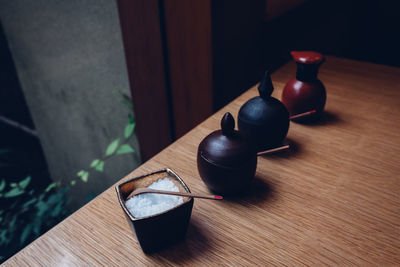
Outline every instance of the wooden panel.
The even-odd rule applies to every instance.
[[[160,25],[158,0],[118,0],[121,27],[125,50],[129,78],[130,82],[132,99],[137,123],[137,133],[140,145],[142,160],[145,161],[171,143],[171,130],[168,106],[167,93]]]
[[[265,34],[264,24],[265,18],[265,0],[219,0],[212,1],[213,45],[213,71],[214,93],[214,107],[216,111],[231,101],[261,79],[265,70],[265,66],[264,55],[267,43],[271,42]]]
[[[10,266],[41,265],[130,265],[163,266],[174,265],[189,266],[222,265],[226,266],[273,265],[323,265],[400,266],[400,178],[400,104],[400,69],[329,57],[320,70],[319,78],[325,83],[328,94],[325,117],[322,122],[312,125],[291,124],[287,138],[296,145],[293,152],[259,158],[255,180],[245,195],[234,199],[226,199],[222,201],[195,200],[191,221],[185,241],[158,253],[146,255],[142,252],[119,204],[114,188],[109,189],[5,263]],[[241,104],[258,94],[254,87],[127,176],[123,180],[169,166],[182,177],[193,193],[209,193],[196,171],[196,153],[199,142],[212,131],[219,128],[221,116],[228,111],[236,116]],[[284,84],[295,75],[295,64],[291,62],[271,76],[277,88],[273,95],[279,98]]]
[[[269,21],[283,14],[300,5],[306,2],[308,0],[287,0],[283,1],[279,0],[266,0],[266,16],[268,21]]]
[[[163,0],[166,36],[166,42],[168,54],[169,77],[170,81],[176,137],[180,137],[213,113],[213,101],[212,60],[211,25],[211,11],[210,0]]]

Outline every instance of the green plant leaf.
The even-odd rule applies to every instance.
[[[110,156],[115,153],[115,152],[118,147],[120,139],[118,139],[120,138],[116,139],[110,143],[106,150],[106,156]]]
[[[40,235],[40,231],[42,224],[42,220],[38,219],[40,220],[35,220],[34,224],[33,225],[33,232],[38,236]]]
[[[92,161],[90,165],[91,168],[95,168],[98,164],[100,161],[99,159],[96,159]]]
[[[70,186],[74,186],[76,183],[76,181],[75,180],[71,180],[70,184],[72,185]]]
[[[42,218],[42,215],[49,209],[48,205],[44,202],[42,201],[40,201],[35,204],[37,205],[35,205],[38,211],[36,215],[37,218]]]
[[[5,188],[6,184],[5,180],[3,178],[2,181],[0,183],[0,191],[1,191]]]
[[[33,198],[29,200],[22,205],[22,207],[26,208],[27,207],[32,204],[36,202],[38,200],[35,198]]]
[[[98,165],[95,167],[95,171],[96,169],[97,171],[102,172],[104,168],[104,161],[99,161]]]
[[[117,89],[112,90],[116,93],[118,93],[121,97],[121,102],[125,104],[128,108],[130,108],[131,111],[133,108],[132,102],[130,97],[119,90]]]
[[[50,215],[50,216],[55,217],[59,216],[62,213],[63,209],[62,209],[63,207],[61,202],[59,202],[52,211]]]
[[[121,101],[123,103],[131,110],[133,109],[133,106],[131,101],[130,98],[122,98]]]
[[[128,144],[124,144],[122,145],[121,145],[117,152],[118,155],[123,154],[129,153],[133,153],[136,151]]]
[[[45,198],[46,194],[47,193],[43,192],[39,195],[39,201],[41,201]]]
[[[81,180],[84,182],[87,182],[88,181],[89,173],[90,172],[85,171],[84,172],[81,176]]]
[[[50,206],[55,205],[53,204],[59,203],[60,200],[61,202],[62,195],[57,193],[58,194],[53,194],[49,196],[50,197],[46,200],[46,204]]]
[[[23,180],[19,182],[19,185],[20,187],[25,189],[27,187],[31,180],[31,177],[29,176],[27,177]]]
[[[135,120],[132,114],[128,114],[128,117],[129,123],[135,123]]]
[[[8,244],[10,241],[10,237],[7,237],[10,235],[7,235],[7,231],[1,231],[0,234],[0,243],[1,245],[6,244]]]
[[[134,132],[135,126],[135,122],[131,122],[133,123],[130,123],[126,125],[124,135],[126,139],[130,137],[131,137],[132,133]]]
[[[17,214],[13,214],[13,216],[11,220],[9,222],[9,227],[11,228],[13,228],[17,225],[15,224],[17,220],[17,216],[18,216]]]
[[[10,183],[10,186],[13,187],[17,187],[17,183]]]
[[[22,189],[15,187],[11,189],[11,190],[4,194],[4,197],[7,198],[15,197],[20,195],[24,193],[24,190],[20,190]]]
[[[32,225],[31,224],[27,224],[24,229],[21,235],[20,239],[20,243],[21,245],[24,244],[24,243],[31,232],[32,228]]]
[[[46,194],[48,192],[52,189],[57,186],[57,182],[52,182],[54,183],[49,184],[45,190]]]

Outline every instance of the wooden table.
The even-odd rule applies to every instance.
[[[295,265],[377,265],[400,265],[400,69],[329,57],[321,68],[319,77],[325,83],[328,93],[325,120],[317,125],[290,124],[288,140],[294,144],[296,151],[259,158],[256,178],[246,194],[237,200],[209,201],[196,199],[186,239],[182,243],[158,253],[150,255],[143,254],[129,226],[118,202],[113,186],[7,261],[6,265],[120,265],[266,265],[274,264]],[[199,142],[212,131],[219,127],[220,119],[224,112],[229,111],[236,117],[239,108],[247,100],[257,94],[255,86],[122,180],[166,167],[172,168],[183,178],[193,192],[204,193],[209,192],[198,175],[196,164],[196,153]],[[274,96],[279,98],[285,82],[295,74],[295,63],[290,63],[274,73],[273,78],[276,89]]]

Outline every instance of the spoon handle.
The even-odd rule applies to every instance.
[[[283,146],[267,150],[260,152],[257,153],[257,156],[259,156],[272,153],[288,149],[290,148],[290,145],[285,145]]]
[[[212,195],[202,195],[184,192],[178,192],[159,190],[147,188],[139,188],[137,189],[136,189],[129,194],[127,200],[136,195],[142,194],[145,193],[153,193],[158,194],[173,195],[187,197],[192,197],[206,199],[218,200],[222,200],[223,198],[222,196]]]
[[[311,115],[317,112],[316,110],[312,110],[310,111],[309,111],[302,113],[291,116],[290,117],[289,119],[291,120],[307,116]]]

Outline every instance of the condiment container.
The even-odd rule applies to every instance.
[[[169,168],[141,176],[133,178],[119,184],[115,187],[119,201],[128,221],[132,228],[142,249],[146,253],[150,253],[172,245],[173,244],[183,239],[186,233],[191,214],[194,201],[191,197],[184,197],[182,204],[161,213],[141,218],[135,218],[128,209],[125,203],[129,194],[134,190],[138,188],[147,187],[157,180],[167,177],[178,187],[181,192],[190,192],[190,190],[181,178],[174,172]]]
[[[255,174],[257,162],[257,155],[255,147],[242,135],[237,131],[234,130],[235,124],[234,118],[230,113],[226,113],[221,120],[221,130],[216,130],[203,139],[198,148],[197,159],[197,164],[200,175],[202,179],[209,189],[222,195],[234,195],[245,189],[249,185]]]
[[[266,71],[262,82],[258,88],[259,96],[253,98],[246,102],[240,109],[238,115],[238,127],[240,132],[255,144],[257,151],[261,151],[276,147],[281,145],[287,134],[290,122],[289,118],[289,114],[285,106],[277,99],[271,96],[274,89],[271,79],[269,71]]]
[[[301,121],[312,120],[318,117],[323,111],[326,101],[326,90],[322,82],[317,77],[319,67],[323,63],[325,59],[323,55],[319,53],[311,51],[292,51],[291,54],[297,65],[296,77],[290,80],[283,89],[282,96],[282,101],[287,108],[291,116],[314,110],[317,112],[309,116],[297,119],[294,121]]]

